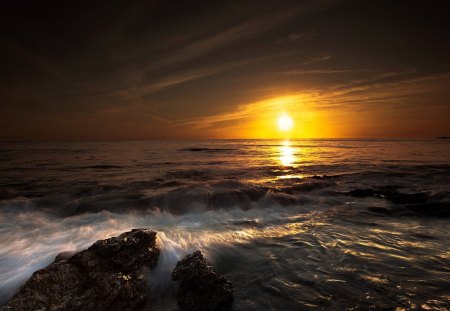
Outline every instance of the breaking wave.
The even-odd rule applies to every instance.
[[[282,308],[287,309],[367,309],[374,305],[384,308],[444,308],[448,306],[449,268],[450,163],[448,159],[450,144],[445,142],[389,141],[327,141],[302,142],[240,141],[170,142],[125,142],[97,144],[69,144],[4,145],[0,146],[0,286],[0,304],[4,303],[33,272],[51,263],[59,252],[83,250],[97,240],[111,237],[139,226],[157,230],[161,256],[148,284],[159,298],[159,309],[172,309],[174,285],[170,279],[170,272],[181,257],[198,248],[235,284],[235,310]]]

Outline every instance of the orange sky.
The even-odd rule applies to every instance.
[[[450,21],[447,10],[432,2],[410,0],[407,5],[398,1],[338,0],[204,1],[200,0],[164,2],[111,2],[107,9],[100,3],[77,1],[54,2],[46,1],[9,1],[4,3],[0,14],[0,141],[105,140],[181,139],[200,138],[406,138],[432,137],[450,134]],[[277,129],[277,117],[288,112],[296,124],[291,131],[284,132]]]
[[[435,93],[442,93],[445,83],[450,83],[450,75],[445,75],[417,81],[414,80],[362,88],[349,88],[319,92],[301,93],[277,96],[263,100],[240,105],[232,111],[192,120],[182,124],[193,128],[192,135],[200,137],[215,138],[348,138],[432,137],[434,133],[445,133],[449,131],[450,108],[445,105],[435,110],[431,110],[419,100],[424,92]],[[284,114],[288,114],[293,120],[295,124],[293,129],[289,131],[280,131],[277,125],[277,118]]]

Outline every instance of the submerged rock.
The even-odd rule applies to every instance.
[[[177,296],[177,302],[181,311],[187,311],[194,310],[198,311],[215,310],[222,310],[230,305],[232,298],[232,284],[226,280],[224,276],[217,273],[214,269],[206,260],[203,256],[200,251],[196,251],[178,262],[172,273],[172,279],[181,282]]]
[[[389,216],[425,216],[445,218],[450,217],[450,192],[440,192],[433,194],[427,192],[409,193],[398,192],[397,187],[388,186],[371,189],[356,189],[346,193],[348,195],[359,198],[372,197],[382,198],[393,203],[390,208],[374,207],[370,207],[368,211]]]
[[[156,232],[144,229],[133,229],[132,231],[121,234],[120,236],[98,241],[86,250],[79,252],[72,256],[65,254],[58,255],[54,263],[36,272],[32,276],[6,306],[0,308],[1,311],[14,310],[134,310],[143,305],[146,301],[149,294],[145,284],[144,275],[145,270],[156,265],[159,255],[159,250],[156,245]]]

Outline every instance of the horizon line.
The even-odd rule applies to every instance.
[[[110,142],[135,142],[158,141],[234,141],[243,141],[260,140],[283,141],[319,140],[340,140],[344,141],[349,140],[364,140],[368,141],[399,140],[409,141],[420,140],[433,140],[450,138],[445,135],[444,136],[408,137],[346,137],[342,138],[330,137],[302,138],[160,138],[138,139],[88,139],[48,140],[22,140],[0,141],[0,144],[45,143],[81,143]]]

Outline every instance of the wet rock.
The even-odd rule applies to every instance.
[[[392,216],[392,211],[386,208],[382,207],[369,207],[368,210],[374,213],[381,214],[389,216]]]
[[[56,262],[62,260],[67,259],[74,255],[76,253],[67,251],[66,252],[62,252],[60,253],[56,256],[54,261]]]
[[[363,197],[374,196],[377,194],[374,189],[356,189],[346,193],[349,195],[353,197]]]
[[[149,294],[145,284],[144,276],[145,270],[155,266],[159,255],[159,250],[156,245],[156,232],[144,229],[133,229],[132,231],[121,234],[120,236],[98,241],[86,250],[79,252],[72,256],[68,254],[60,254],[51,265],[34,273],[7,305],[1,308],[0,311],[14,310],[135,310],[145,303]]]
[[[222,310],[226,309],[231,305],[232,297],[232,284],[226,280],[224,276],[217,273],[214,269],[206,260],[203,256],[200,251],[196,251],[178,262],[172,273],[172,279],[181,283],[177,295],[177,302],[181,311],[189,311],[194,310],[198,311],[217,310]]]
[[[368,209],[372,212],[393,216],[424,216],[445,218],[450,216],[450,194],[447,192],[440,192],[433,195],[427,192],[409,193],[401,193],[394,187],[388,186],[372,189],[356,189],[346,193],[348,195],[359,198],[370,197],[375,197],[382,198],[389,201],[394,204],[389,209],[385,208],[372,207]]]
[[[369,196],[384,198],[396,204],[414,204],[425,203],[430,198],[429,194],[425,192],[413,193],[403,193],[399,192],[395,187],[390,186],[387,186],[374,189],[356,189],[349,192],[347,194],[354,197],[371,197]]]
[[[409,205],[406,207],[410,210],[420,214],[423,215],[434,217],[442,218],[446,218],[450,217],[450,201],[443,201],[439,202],[433,201],[432,201],[422,204],[415,204]]]

